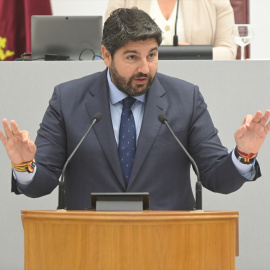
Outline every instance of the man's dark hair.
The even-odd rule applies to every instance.
[[[115,10],[114,10],[104,24],[103,32],[102,43],[110,53],[112,57],[117,50],[124,46],[129,42],[133,42],[142,40],[146,40],[150,38],[155,38],[159,47],[162,40],[162,31],[150,16],[145,12],[136,8],[120,8]]]

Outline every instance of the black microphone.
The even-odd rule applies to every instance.
[[[175,27],[175,34],[173,38],[173,46],[178,46],[178,39],[177,30],[178,16],[179,4],[180,0],[177,0],[177,8],[176,12]]]
[[[198,210],[202,210],[202,184],[200,180],[200,176],[198,168],[196,163],[182,144],[176,136],[174,132],[172,130],[168,123],[166,115],[162,114],[159,114],[158,119],[161,123],[166,125],[175,139],[178,143],[187,156],[191,162],[196,173],[197,177],[196,188],[195,187],[196,193],[196,205],[195,209]]]
[[[85,139],[95,123],[98,123],[102,118],[102,113],[98,112],[94,115],[93,120],[89,128],[85,134],[75,148],[65,163],[62,172],[61,179],[59,182],[59,190],[58,201],[58,205],[57,209],[65,209],[65,186],[64,177],[66,169],[67,166],[77,150]]]

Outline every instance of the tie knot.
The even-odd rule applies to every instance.
[[[136,99],[130,96],[129,96],[124,99],[123,100],[123,109],[131,109],[131,107],[134,103],[136,100]]]

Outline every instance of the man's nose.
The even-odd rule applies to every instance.
[[[149,73],[149,69],[148,62],[146,59],[142,59],[139,64],[138,71],[140,73],[147,74]]]

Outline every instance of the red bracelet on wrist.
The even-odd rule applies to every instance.
[[[235,150],[236,150],[235,153],[238,160],[243,163],[249,164],[253,163],[253,161],[256,157],[259,154],[257,153],[252,153],[248,154],[241,151],[236,147]]]

